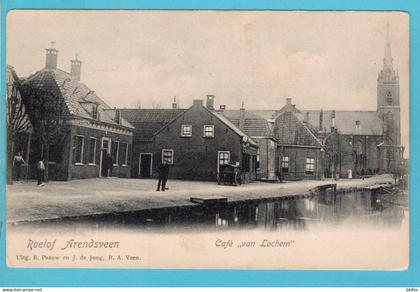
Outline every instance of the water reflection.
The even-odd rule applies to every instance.
[[[408,214],[407,210],[385,200],[380,192],[360,191],[359,192],[343,193],[326,192],[322,194],[304,198],[291,198],[279,199],[269,202],[261,202],[233,203],[210,206],[203,206],[183,207],[125,213],[90,216],[81,218],[71,218],[45,222],[31,223],[29,227],[46,228],[59,227],[60,230],[80,232],[82,229],[87,232],[98,231],[109,231],[125,229],[144,230],[153,230],[164,228],[169,231],[177,231],[181,229],[185,231],[236,229],[261,229],[277,231],[304,230],[326,227],[340,227],[350,223],[355,227],[361,225],[365,226],[369,224],[374,226],[393,227],[399,227]]]

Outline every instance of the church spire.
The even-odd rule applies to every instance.
[[[389,33],[389,22],[387,22],[387,26],[386,43],[385,47],[384,64],[384,71],[390,70],[391,72],[393,69],[393,60],[391,50],[390,38]]]

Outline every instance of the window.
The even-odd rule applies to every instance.
[[[287,173],[289,169],[289,157],[287,156],[282,156],[281,166],[282,170],[283,173]]]
[[[388,97],[387,96],[386,101],[388,105],[392,105],[392,97]]]
[[[95,164],[96,162],[96,142],[97,142],[96,138],[92,137],[90,137],[89,142],[89,158],[88,163],[91,164]]]
[[[166,161],[169,164],[173,164],[174,162],[174,150],[170,149],[163,149],[162,152],[162,162]]]
[[[126,143],[121,143],[121,156],[120,154],[121,158],[120,160],[122,164],[123,165],[127,165],[128,155],[128,144]]]
[[[113,142],[112,143],[112,155],[111,153],[113,163],[114,165],[118,165],[119,155],[119,141],[115,141]]]
[[[82,164],[83,162],[83,156],[84,140],[84,136],[78,136],[75,136],[74,140],[73,149],[73,162],[76,164]]]
[[[358,126],[360,126],[360,121],[358,119],[356,122],[355,120],[355,125]]]
[[[181,128],[181,136],[184,137],[191,137],[192,135],[192,125],[182,125]]]
[[[229,164],[230,160],[230,152],[228,151],[219,151],[218,158],[218,163],[219,167],[221,165]]]
[[[308,174],[314,174],[315,168],[315,158],[306,158],[306,162],[305,173]]]
[[[215,137],[214,136],[214,125],[204,125],[203,132],[204,130],[204,137],[209,138]]]

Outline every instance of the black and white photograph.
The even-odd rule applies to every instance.
[[[7,219],[6,226],[7,264],[12,267],[164,268],[402,270],[409,266],[409,14],[402,12],[345,11],[117,10],[11,10],[7,16],[6,54],[7,116]]]

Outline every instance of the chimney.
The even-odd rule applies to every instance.
[[[176,96],[175,95],[173,101],[172,105],[172,109],[178,109],[178,104],[176,100]]]
[[[54,47],[55,42],[51,42],[51,47],[46,49],[46,63],[45,67],[49,69],[56,69],[57,67],[57,63],[58,49],[57,51]]]
[[[245,112],[244,103],[242,100],[242,105],[240,109],[239,126],[240,129],[243,130],[245,126]]]
[[[72,77],[77,80],[80,81],[81,73],[81,66],[82,62],[79,60],[78,59],[78,54],[76,54],[75,57],[75,59],[71,60],[71,70],[70,72]]]
[[[323,111],[321,108],[320,112],[319,121],[319,129],[322,130],[323,128]]]
[[[114,121],[118,124],[120,125],[122,124],[121,113],[120,109],[117,109],[115,106],[114,109],[115,113],[115,117]]]
[[[309,120],[309,112],[306,112],[304,118],[303,122],[306,124],[308,124]]]
[[[203,105],[203,100],[199,99],[194,99],[193,102],[193,106],[196,107],[202,107]]]
[[[226,105],[220,105],[220,111],[222,111],[226,110]]]
[[[331,114],[331,131],[332,133],[335,129],[335,110],[333,110]]]
[[[286,104],[289,108],[292,104],[292,99],[290,98],[286,98]]]
[[[213,95],[207,95],[206,103],[206,107],[211,110],[214,110],[214,100],[215,96]]]

